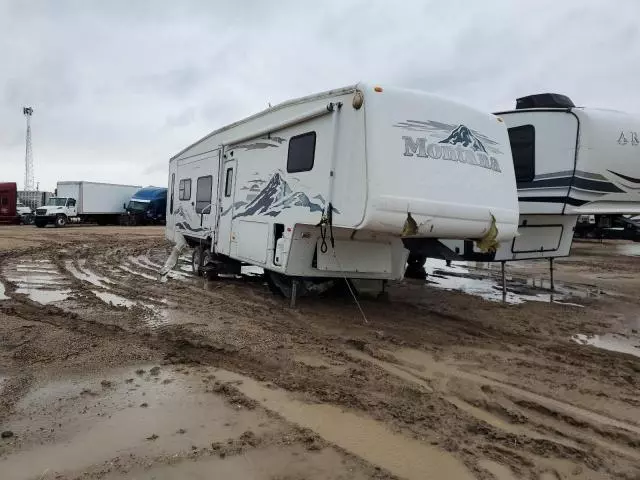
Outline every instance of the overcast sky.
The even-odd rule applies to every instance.
[[[210,131],[283,100],[364,80],[377,83],[421,89],[456,99],[490,112],[514,106],[516,96],[545,91],[568,94],[577,104],[640,112],[640,32],[640,2],[633,0],[538,0],[534,2],[513,0],[385,1],[366,0],[298,1],[76,0],[0,0],[0,181],[24,182],[24,104],[35,108],[32,123],[35,176],[42,189],[52,190],[58,180],[84,180],[166,186],[168,158]]]

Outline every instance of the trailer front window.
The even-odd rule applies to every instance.
[[[513,159],[516,179],[517,183],[530,182],[535,178],[535,129],[533,125],[523,125],[521,126],[509,128],[508,131]]]

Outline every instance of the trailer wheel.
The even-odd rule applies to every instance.
[[[64,227],[67,223],[67,219],[65,215],[58,215],[55,220],[55,227]]]
[[[209,248],[203,250],[201,267],[215,267],[215,255],[211,252]],[[204,274],[207,280],[214,280],[219,278],[217,271],[210,268],[204,270]]]
[[[197,276],[201,276],[201,270],[203,259],[203,248],[199,245],[193,249],[191,266],[192,264],[192,270],[193,274]]]
[[[428,257],[418,254],[410,254],[407,261],[407,267],[405,271],[405,277],[409,278],[420,279],[426,279],[426,272],[424,268],[424,265]]]

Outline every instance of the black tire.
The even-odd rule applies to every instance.
[[[424,268],[424,264],[428,258],[426,256],[418,254],[410,254],[407,261],[407,267],[405,271],[405,277],[410,278],[417,279],[421,279],[421,280],[426,278],[426,272]]]
[[[67,217],[64,215],[57,215],[55,221],[55,227],[60,228],[66,226],[67,222]]]
[[[198,246],[193,249],[191,267],[192,265],[192,270],[193,274],[200,277],[202,273],[201,269],[203,260],[203,251],[202,246]]]
[[[44,221],[35,220],[34,223],[37,228],[44,228],[48,222]]]
[[[286,298],[291,298],[291,279],[284,275],[270,271],[271,270],[265,270],[265,276],[269,290],[274,294],[281,297]]]
[[[209,248],[205,248],[207,249],[203,249],[202,262],[202,267],[210,266],[214,263],[215,255],[211,252]],[[205,275],[208,280],[215,280],[219,278],[218,273],[214,270],[207,270]]]

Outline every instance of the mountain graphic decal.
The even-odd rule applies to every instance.
[[[278,171],[271,178],[264,188],[250,202],[243,206],[235,213],[234,218],[258,215],[278,216],[285,209],[296,207],[305,208],[312,212],[322,212],[325,204],[319,204],[311,201],[305,193],[300,191],[294,192]]]
[[[455,145],[461,145],[483,153],[487,153],[485,148],[481,141],[470,131],[470,129],[463,125],[459,125],[450,133],[448,137],[438,143],[443,143]]]

